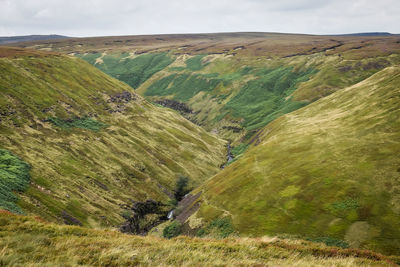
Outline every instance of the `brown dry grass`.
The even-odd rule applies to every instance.
[[[144,237],[128,235],[109,230],[92,230],[74,226],[62,226],[46,223],[32,217],[18,216],[7,213],[0,212],[0,265],[5,266],[392,266],[399,262],[398,258],[385,256],[370,251],[329,248],[321,245],[299,240],[282,240],[275,238],[249,238],[207,239],[183,237],[178,237],[170,240],[154,237]]]
[[[69,53],[78,53],[112,51],[135,51],[139,53],[162,51],[172,51],[176,54],[235,54],[243,56],[272,57],[289,57],[299,55],[308,55],[321,52],[328,54],[340,54],[345,57],[354,58],[359,58],[375,56],[382,56],[400,52],[399,36],[368,36],[325,36],[294,34],[268,33],[216,33],[214,34],[181,34],[122,36],[117,36],[82,38],[78,38],[59,40],[27,42],[16,44],[20,47],[25,47],[39,49],[49,49],[60,52]]]

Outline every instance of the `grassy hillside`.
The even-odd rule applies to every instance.
[[[135,57],[133,53],[124,53],[112,55],[108,55],[105,53],[101,54],[97,53],[90,53],[82,56],[82,58],[91,64],[94,65],[104,72],[128,84],[134,88],[136,88],[149,78],[155,73],[163,69],[172,63],[173,59],[169,57],[166,53],[155,53],[139,55]]]
[[[164,99],[170,99],[187,105],[192,111],[184,116],[209,130],[218,133],[222,137],[235,141],[233,145],[238,145],[247,139],[238,139],[244,136],[249,137],[259,129],[280,116],[295,110],[336,91],[359,82],[384,68],[400,62],[398,47],[391,44],[391,39],[385,39],[385,48],[388,53],[382,53],[380,43],[373,37],[366,39],[351,37],[340,37],[330,49],[324,49],[324,43],[317,44],[312,52],[295,53],[279,56],[280,51],[286,51],[282,41],[277,36],[269,37],[277,42],[274,47],[276,54],[271,55],[266,52],[260,55],[256,53],[260,47],[246,46],[246,40],[234,39],[242,44],[229,49],[229,37],[224,36],[213,45],[226,45],[218,54],[200,49],[201,43],[193,43],[190,48],[180,47],[171,39],[164,40],[171,45],[166,53],[161,46],[154,45],[153,52],[146,51],[142,54],[130,52],[121,44],[115,44],[103,53],[100,46],[97,52],[91,51],[75,55],[82,58],[108,74],[127,83],[136,89],[138,93],[153,101],[159,102]],[[296,36],[306,42],[316,41],[323,37]],[[364,43],[369,43],[369,54],[364,54]],[[300,44],[293,45],[293,50],[302,49]],[[258,36],[259,42],[263,42],[266,37]],[[285,42],[293,41],[288,35]]]
[[[185,56],[163,55],[167,59],[173,58],[174,62],[162,70],[158,69],[152,69],[153,76],[144,75],[142,70],[148,68],[142,64],[141,57],[159,57],[158,54],[145,54],[127,59],[125,54],[99,55],[94,65],[100,69],[118,78],[127,82],[148,99],[155,101],[163,99],[170,99],[187,105],[193,112],[183,115],[201,125],[210,131],[218,132],[222,136],[228,139],[237,140],[247,134],[248,136],[280,116],[295,110],[345,87],[356,83],[370,76],[383,68],[400,62],[400,55],[367,58],[356,60],[347,60],[337,55],[328,55],[320,54],[290,58],[259,61],[259,58],[240,56],[217,56],[213,55]],[[132,81],[113,73],[120,68],[124,69]],[[87,60],[95,54],[86,54],[81,57]],[[137,79],[144,81],[137,86]],[[107,64],[110,60],[114,64]]]
[[[108,74],[129,84],[140,94],[148,99],[159,103],[168,98],[178,102],[175,106],[181,106],[182,101],[191,111],[183,116],[226,139],[232,139],[234,147],[245,141],[259,129],[278,117],[295,110],[336,91],[352,85],[370,76],[385,67],[400,63],[400,47],[397,36],[324,36],[270,33],[220,33],[218,34],[196,34],[105,37],[72,39],[48,42],[35,42],[19,44],[23,47],[30,47],[40,50],[49,50],[70,53],[82,58]]]
[[[183,237],[178,237],[170,240],[152,237],[142,237],[122,234],[112,230],[91,230],[74,226],[63,226],[45,223],[37,218],[17,216],[1,212],[0,217],[0,264],[6,266],[44,266],[64,265],[73,266],[130,266],[134,265],[145,266],[244,266],[350,266],[392,266],[400,261],[397,257],[388,257],[368,251],[332,248],[296,240],[282,240],[268,237],[254,239],[246,238],[214,239],[206,239]]]
[[[259,132],[252,145],[242,157],[219,173],[203,186],[202,204],[200,210],[191,220],[203,220],[203,225],[215,217],[230,216],[236,230],[246,236],[286,234],[317,240],[325,240],[346,246],[371,249],[390,254],[400,254],[400,197],[399,193],[400,167],[400,67],[396,66],[387,68],[353,86],[346,88],[313,103],[306,107],[277,119]]]
[[[122,223],[124,208],[130,206],[132,200],[154,199],[166,203],[179,174],[190,176],[190,186],[195,186],[217,172],[225,157],[225,143],[182,117],[176,112],[152,105],[133,92],[132,88],[121,82],[108,76],[80,59],[64,55],[11,48],[0,48],[0,155],[0,206],[4,209],[39,215],[49,220],[65,223],[80,223],[86,226],[113,226]],[[14,191],[24,191],[17,199]]]

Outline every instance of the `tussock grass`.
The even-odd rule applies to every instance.
[[[22,192],[26,190],[28,186],[30,179],[29,170],[30,172],[30,166],[19,158],[8,151],[0,148],[0,209],[5,209],[17,213],[22,213],[21,209],[16,205],[18,199],[14,192]]]
[[[167,239],[127,235],[108,230],[92,230],[74,226],[63,226],[45,223],[38,218],[18,216],[2,212],[0,216],[0,264],[18,266],[52,266],[56,265],[73,266],[130,266],[134,265],[143,266],[191,266],[195,265],[220,266],[294,266],[392,266],[399,258],[392,258],[368,251],[354,250],[345,250],[337,248],[330,248],[304,241],[296,241],[262,238],[253,239],[247,238],[209,239],[182,237]]]
[[[52,117],[47,120],[56,126],[67,129],[72,128],[79,128],[91,130],[96,131],[98,131],[106,126],[106,125],[93,119],[89,118],[75,118],[68,120],[63,120],[58,118],[54,118]]]

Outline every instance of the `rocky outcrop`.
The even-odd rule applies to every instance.
[[[123,91],[125,92],[115,94],[115,95],[110,96],[110,99],[108,100],[109,104],[110,102],[115,103],[127,103],[131,101],[136,99],[135,95],[127,91]]]
[[[107,103],[111,105],[104,110],[106,110],[110,113],[120,113],[125,111],[126,109],[126,104],[137,99],[136,95],[131,93],[128,91],[123,91],[125,92],[114,94],[115,95],[110,95],[108,101],[107,99]]]
[[[68,214],[65,210],[61,212],[61,217],[62,217],[65,224],[70,225],[77,225],[82,226],[82,223],[76,218],[69,214]]]
[[[194,113],[192,109],[191,109],[184,103],[179,102],[174,100],[166,99],[161,99],[163,100],[158,100],[154,102],[165,107],[167,107],[175,110],[181,113],[182,114],[190,114]]]
[[[222,126],[222,130],[223,129],[229,130],[235,133],[238,133],[242,131],[243,129],[242,127],[232,126]]]
[[[200,207],[200,202],[198,201],[201,195],[201,192],[198,193],[193,195],[191,194],[187,194],[179,203],[174,213],[175,213],[176,219],[177,220],[181,223],[185,223],[188,218],[197,211]]]

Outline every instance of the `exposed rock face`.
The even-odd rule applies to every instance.
[[[185,223],[188,218],[197,211],[200,207],[200,202],[198,202],[199,199],[201,195],[201,192],[198,193],[194,195],[190,194],[188,194],[180,201],[176,210],[180,211],[178,212],[180,213],[176,215],[176,220],[177,220],[182,223]]]
[[[136,95],[131,93],[128,91],[123,91],[125,92],[114,94],[115,95],[110,95],[108,100],[106,101],[111,105],[105,109],[110,113],[120,113],[125,111],[126,109],[126,104],[137,99]]]
[[[194,113],[192,109],[191,109],[185,104],[174,100],[166,99],[162,99],[164,100],[159,100],[154,102],[165,107],[167,107],[175,110],[181,113],[186,114],[190,114]]]
[[[131,208],[133,215],[127,219],[127,221],[120,227],[120,231],[126,233],[130,233],[134,234],[145,235],[150,229],[164,221],[168,220],[167,215],[168,211],[166,205],[160,202],[152,200],[147,200],[143,202],[134,202]]]
[[[232,126],[223,126],[222,129],[225,129],[230,130],[235,133],[238,133],[244,129],[242,127]]]
[[[93,183],[102,189],[106,191],[109,191],[109,188],[104,184],[97,180],[93,179]]]
[[[110,96],[110,100],[109,98],[108,102],[119,103],[127,103],[131,101],[136,99],[135,95],[127,91],[124,91],[124,92],[116,94],[112,96]]]

